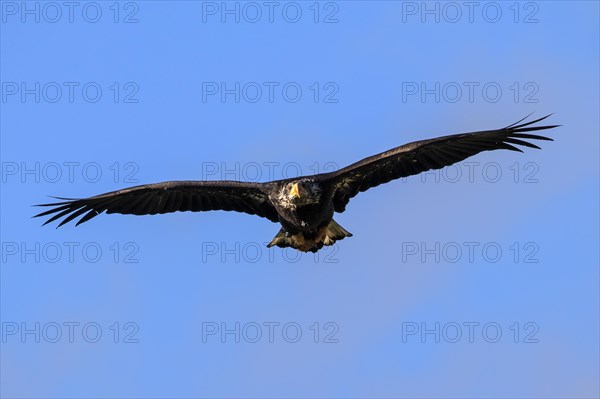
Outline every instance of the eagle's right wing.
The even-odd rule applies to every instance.
[[[264,184],[233,181],[171,181],[161,183],[138,186],[81,199],[57,198],[65,201],[38,205],[54,207],[33,217],[40,217],[55,214],[47,220],[45,224],[64,217],[58,227],[82,215],[76,225],[85,222],[103,212],[140,215],[150,215],[180,211],[202,211],[219,210],[243,212],[264,217],[274,222],[278,222],[278,216],[268,197],[268,190]]]

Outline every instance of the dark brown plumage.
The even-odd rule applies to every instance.
[[[283,226],[269,246],[292,247],[302,251],[316,252],[324,245],[332,245],[336,241],[352,235],[333,220],[333,212],[343,212],[351,198],[359,193],[392,180],[451,165],[484,151],[502,149],[523,152],[515,145],[539,149],[536,145],[525,140],[553,140],[547,137],[527,133],[553,128],[559,125],[533,126],[549,116],[522,123],[526,118],[502,129],[458,134],[413,142],[367,158],[334,172],[262,183],[231,181],[174,181],[138,186],[81,199],[57,198],[64,201],[39,205],[52,208],[34,216],[38,217],[52,215],[44,224],[63,218],[59,227],[81,216],[76,225],[87,221],[103,212],[140,215],[149,215],[182,211],[200,211],[219,210],[243,212],[264,217]]]

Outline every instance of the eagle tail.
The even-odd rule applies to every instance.
[[[329,224],[320,228],[315,234],[308,235],[307,233],[300,232],[293,235],[288,235],[284,229],[282,228],[267,246],[268,247],[277,246],[282,248],[289,247],[305,252],[316,252],[324,246],[328,246],[332,245],[337,241],[353,235],[332,219]]]

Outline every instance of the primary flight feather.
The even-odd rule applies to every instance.
[[[33,217],[51,216],[43,225],[62,218],[59,227],[79,217],[76,226],[87,221],[103,212],[139,215],[150,215],[183,211],[202,211],[219,210],[243,212],[263,217],[283,226],[268,246],[291,247],[304,252],[315,252],[325,246],[352,235],[333,220],[334,213],[344,211],[350,199],[359,193],[392,180],[451,165],[484,151],[503,149],[522,152],[517,146],[540,149],[537,145],[526,140],[553,140],[547,137],[528,133],[534,131],[554,128],[559,125],[533,126],[548,116],[524,123],[525,118],[502,129],[457,134],[409,143],[367,158],[334,172],[261,183],[233,181],[172,181],[138,186],[80,199],[55,197],[62,202],[37,205],[52,208]]]

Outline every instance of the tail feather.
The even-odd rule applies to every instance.
[[[329,238],[334,239],[338,239],[340,240],[346,237],[352,237],[352,234],[345,229],[334,220],[332,220],[327,227],[326,232],[326,234]]]
[[[352,237],[352,234],[346,230],[332,219],[329,224],[319,229],[317,233],[312,236],[308,236],[304,233],[301,232],[294,235],[290,235],[282,228],[267,246],[268,247],[277,246],[282,248],[289,247],[305,252],[316,252],[324,246],[328,246],[333,245],[336,241],[344,239],[346,237]]]

